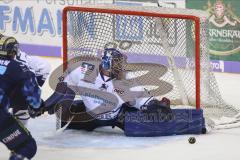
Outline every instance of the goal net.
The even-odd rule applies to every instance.
[[[222,118],[223,116],[228,117],[233,117],[238,114],[238,110],[234,107],[225,103],[220,94],[217,83],[211,69],[208,49],[208,16],[204,11],[184,9],[131,6],[100,5],[96,6],[90,5],[79,7],[66,7],[63,12],[63,53],[65,69],[69,67],[68,61],[76,57],[90,56],[100,58],[103,54],[104,48],[115,48],[127,56],[126,77],[134,79],[141,86],[147,89],[151,95],[157,98],[167,97],[171,100],[171,104],[177,106],[192,106],[197,109],[202,108],[206,117]]]

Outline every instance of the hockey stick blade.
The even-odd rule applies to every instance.
[[[74,117],[73,115],[69,120],[68,123],[63,126],[63,127],[56,130],[56,134],[61,134],[69,125],[72,121]]]

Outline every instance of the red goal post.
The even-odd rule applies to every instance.
[[[218,117],[235,115],[239,112],[232,106],[227,105],[222,99],[214,76],[211,72],[211,68],[210,59],[208,53],[208,30],[207,26],[208,22],[208,15],[206,12],[202,11],[186,9],[147,7],[104,5],[86,5],[82,6],[69,6],[64,8],[62,17],[63,21],[63,57],[64,69],[67,68],[69,57],[69,50],[73,47],[84,45],[99,48],[101,48],[105,42],[107,42],[109,38],[103,34],[114,34],[110,29],[114,28],[112,22],[112,17],[119,16],[138,17],[147,23],[147,28],[142,28],[147,30],[151,26],[148,17],[151,21],[156,21],[158,27],[158,32],[163,38],[151,40],[150,38],[146,39],[150,47],[145,50],[144,49],[148,44],[136,42],[139,46],[131,50],[133,56],[135,49],[137,53],[143,49],[146,55],[149,52],[147,50],[156,47],[153,51],[160,54],[164,52],[164,56],[167,57],[167,65],[170,69],[170,75],[165,81],[169,80],[178,87],[178,91],[187,93],[178,93],[174,90],[169,96],[184,98],[186,94],[190,106],[194,106],[198,109],[202,108],[206,110],[205,114]],[[100,34],[105,38],[97,38],[91,41],[91,38],[83,37],[77,37],[78,35],[70,40],[69,39],[70,25],[73,32],[84,32],[82,36],[88,32],[94,32],[94,34],[98,34],[105,29],[107,31]],[[194,67],[188,67],[187,72],[176,64],[179,57],[183,57],[187,59],[193,59]],[[95,20],[91,20],[88,16],[91,16],[96,15],[96,20],[101,30],[87,31],[83,26],[91,26]],[[172,22],[164,24],[166,19],[170,19],[177,23],[181,23],[177,26],[172,27]],[[189,50],[186,44],[189,39],[192,39],[190,51]],[[170,46],[170,43],[175,43],[179,43],[176,48]],[[189,52],[193,55],[189,55],[179,54],[180,52]],[[162,43],[154,46],[153,42],[149,43],[151,41],[156,41]],[[172,35],[170,32],[175,32],[173,33],[180,37],[167,37]],[[135,32],[130,29],[128,28],[127,34]],[[182,27],[181,34],[175,33],[179,31],[179,27]],[[104,16],[112,16],[107,21]],[[131,37],[127,37],[126,40],[131,41]],[[85,24],[78,24],[80,22],[73,22],[76,20]],[[71,14],[76,17],[71,19]],[[78,18],[84,17],[86,18],[83,20]],[[193,76],[188,81],[189,76]],[[172,29],[175,27],[176,30]],[[124,32],[124,27],[122,29]],[[193,72],[189,74],[188,72]]]

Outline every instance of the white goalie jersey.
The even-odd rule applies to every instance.
[[[140,107],[142,103],[140,102],[143,101],[136,98],[142,95],[130,94],[130,86],[133,86],[132,82],[129,82],[124,80],[120,80],[112,79],[106,76],[100,74],[98,68],[99,64],[94,64],[87,62],[81,62],[81,66],[77,68],[72,71],[65,77],[64,82],[66,82],[70,88],[72,88],[79,94],[85,105],[87,112],[93,115],[96,119],[107,120],[112,119],[116,117],[123,103],[128,102],[135,107]],[[77,92],[76,90],[77,87]]]

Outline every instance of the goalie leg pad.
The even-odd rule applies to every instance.
[[[16,153],[24,156],[30,159],[36,154],[36,143],[34,139],[32,137],[29,131],[11,115],[3,110],[0,109],[0,120],[1,118],[0,125],[0,141],[4,144],[5,144],[8,149]]]
[[[203,115],[203,111],[201,110],[178,109],[177,109],[172,110],[173,114],[173,118],[172,119],[168,119],[163,117],[156,112],[154,113],[156,114],[150,113],[148,113],[140,111],[135,112],[127,113],[125,119],[125,136],[142,137],[163,136],[171,135],[190,134],[201,134],[205,128],[204,120]]]
[[[175,116],[176,126],[175,130],[175,134],[179,135],[184,134],[199,134],[204,133],[205,128],[205,120],[203,116],[203,110],[189,109],[176,109],[174,110],[173,111]]]

